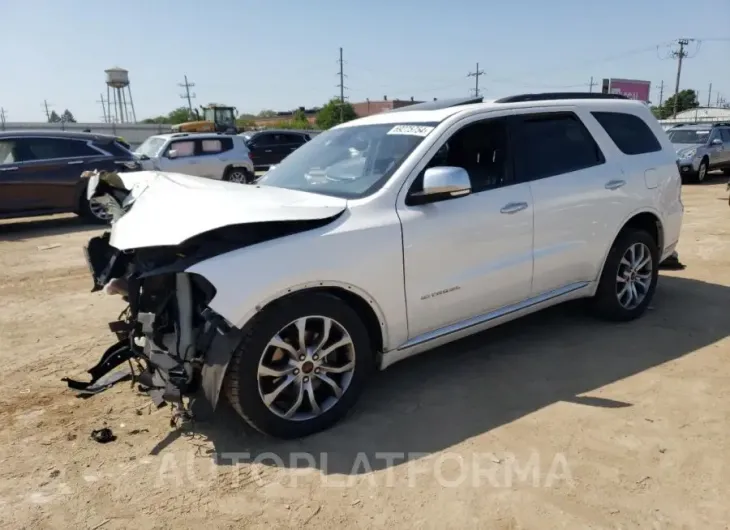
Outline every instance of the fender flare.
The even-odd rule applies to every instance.
[[[652,214],[658,220],[660,241],[658,241],[660,257],[663,250],[663,227],[660,214],[655,209],[643,207],[632,212],[621,222],[612,239],[609,246],[605,249],[600,269],[599,269],[598,274],[593,283],[597,286],[603,273],[607,258],[610,251],[619,235],[624,229],[631,219],[632,219],[638,215],[645,213]]]
[[[193,410],[195,416],[203,419],[209,417],[216,408],[229,363],[242,335],[242,330],[251,322],[252,318],[269,304],[283,297],[309,289],[336,288],[355,294],[368,303],[377,317],[380,324],[383,344],[387,344],[388,330],[382,309],[366,291],[352,284],[336,281],[318,281],[299,284],[274,293],[257,303],[254,308],[246,313],[240,322],[234,323],[230,330],[224,335],[216,335],[216,339],[206,354],[206,359],[202,369],[200,385]]]

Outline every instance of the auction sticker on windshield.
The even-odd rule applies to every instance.
[[[408,125],[396,125],[386,134],[391,135],[409,135],[425,137],[435,128],[432,126]]]

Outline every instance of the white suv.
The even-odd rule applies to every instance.
[[[660,261],[671,255],[679,239],[683,209],[675,149],[645,105],[615,96],[544,94],[512,97],[490,102],[439,101],[352,121],[321,134],[290,155],[256,185],[236,186],[223,182],[201,182],[178,175],[152,174],[142,191],[129,191],[110,233],[91,240],[87,252],[96,288],[124,295],[131,306],[121,321],[111,324],[120,339],[106,354],[107,368],[94,368],[92,384],[70,380],[71,387],[91,393],[104,386],[97,380],[112,365],[136,357],[146,366],[138,381],[158,403],[171,402],[181,415],[202,414],[216,405],[221,388],[241,417],[262,432],[285,438],[304,436],[331,426],[351,408],[374,371],[424,351],[564,301],[587,298],[599,316],[624,322],[642,316],[654,293]],[[124,182],[140,181],[146,175],[119,174]]]
[[[254,182],[254,167],[249,150],[242,137],[220,133],[173,133],[151,136],[134,151],[143,169],[174,172],[208,178],[243,183]]]

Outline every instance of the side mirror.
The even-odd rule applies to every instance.
[[[723,145],[723,141],[720,138],[716,138],[712,140],[711,143],[712,146],[716,146]]]
[[[458,197],[468,195],[472,190],[469,176],[467,171],[460,167],[442,166],[427,169],[423,176],[423,190],[412,194],[409,198],[409,203],[414,204],[424,204]]]
[[[178,154],[176,150],[172,149],[173,150],[169,150],[167,154],[167,158],[172,159],[173,159],[177,158]]]

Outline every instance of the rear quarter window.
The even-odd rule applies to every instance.
[[[661,145],[651,129],[641,118],[631,114],[615,112],[592,112],[593,115],[622,153],[629,155],[637,155],[661,151]]]

